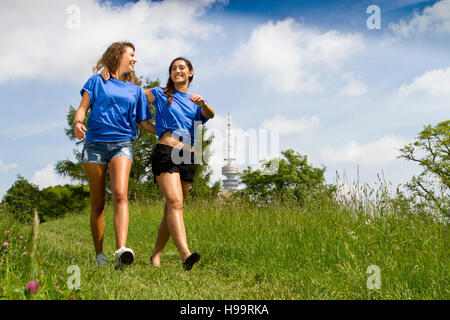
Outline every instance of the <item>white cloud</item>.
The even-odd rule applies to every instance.
[[[290,119],[286,117],[277,115],[272,120],[268,120],[264,121],[260,127],[261,129],[265,129],[269,130],[272,129],[279,130],[279,134],[287,134],[304,133],[309,131],[314,128],[319,126],[321,120],[317,117]]]
[[[46,167],[34,173],[30,181],[34,184],[39,186],[41,189],[51,186],[70,184],[73,184],[73,181],[69,178],[59,176],[56,172],[53,165],[47,165]]]
[[[321,81],[321,77],[327,76],[327,73],[338,70],[342,63],[364,47],[361,34],[345,34],[334,30],[322,33],[304,27],[297,23],[291,18],[286,19],[275,23],[271,21],[255,28],[252,33],[248,42],[242,45],[235,51],[231,68],[232,72],[251,76],[261,80],[266,87],[271,87],[275,90],[285,92],[318,93],[324,90]]]
[[[4,163],[0,157],[0,171],[5,172],[5,171],[9,171],[11,169],[17,168],[17,164],[16,163],[8,164]]]
[[[345,87],[344,87],[339,91],[339,95],[346,96],[360,96],[366,94],[368,91],[368,86],[358,78],[356,78],[353,74],[349,73],[345,74],[343,74],[341,80],[347,83]]]
[[[393,135],[387,135],[374,142],[370,142],[364,145],[360,145],[355,141],[351,141],[339,148],[325,148],[321,150],[321,158],[328,163],[347,163],[371,165],[380,165],[395,161],[399,154],[398,149],[408,143],[405,139],[399,136]]]
[[[175,56],[195,54],[197,42],[221,31],[219,27],[203,22],[198,19],[215,0],[199,0],[195,1],[169,0],[158,2],[143,0],[136,3],[129,3],[122,7],[113,7],[108,2],[100,4],[98,0],[43,0],[39,1],[19,0],[0,1],[0,42],[7,44],[0,53],[4,68],[0,74],[0,85],[10,80],[22,79],[57,80],[73,81],[77,83],[86,79],[96,62],[111,42],[127,40],[135,43],[138,62],[136,68],[137,74],[151,74],[168,68],[168,64]],[[70,11],[70,7],[78,10]]]
[[[413,79],[412,83],[408,84],[403,84],[399,89],[397,94],[401,97],[406,97],[418,93],[424,93],[428,95],[433,97],[450,96],[450,66],[446,69],[437,69],[426,72],[422,75]]]
[[[426,7],[421,14],[416,12],[410,20],[401,19],[399,23],[396,24],[392,23],[389,25],[388,29],[392,31],[395,36],[406,38],[419,34],[430,33],[437,33],[435,34],[444,33],[450,33],[450,0],[442,0],[435,3],[434,5]]]

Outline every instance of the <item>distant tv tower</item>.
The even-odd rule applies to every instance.
[[[238,182],[236,178],[236,176],[238,173],[238,168],[232,165],[232,161],[236,159],[231,157],[232,152],[231,143],[230,144],[231,138],[231,125],[230,114],[228,111],[228,115],[227,150],[227,155],[225,159],[223,160],[227,161],[227,164],[223,167],[222,168],[222,174],[227,177],[227,179],[223,181],[223,188],[229,190],[236,190],[238,186]]]

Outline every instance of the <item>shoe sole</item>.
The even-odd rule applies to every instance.
[[[190,271],[192,269],[193,265],[199,261],[201,256],[199,252],[195,252],[189,256],[183,264],[184,268],[186,271]]]
[[[130,252],[125,252],[121,255],[120,260],[121,264],[123,265],[127,265],[131,264],[134,260],[134,257],[132,253]]]
[[[120,268],[124,265],[130,265],[134,260],[134,255],[130,252],[125,252],[120,256],[118,265],[115,266],[115,268],[116,270]]]

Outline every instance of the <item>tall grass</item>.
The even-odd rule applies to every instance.
[[[95,264],[94,251],[89,226],[89,210],[81,215],[70,215],[62,219],[41,224],[36,252],[37,279],[33,279],[23,272],[25,261],[22,256],[23,247],[12,241],[10,247],[0,252],[0,294],[2,299],[110,299],[449,299],[449,271],[448,224],[427,213],[413,213],[396,203],[394,198],[381,190],[372,190],[366,185],[366,197],[354,191],[337,199],[322,195],[317,195],[300,207],[294,202],[274,203],[263,205],[239,201],[232,197],[214,201],[191,200],[185,205],[184,216],[189,247],[193,251],[201,251],[201,261],[189,273],[183,270],[178,252],[171,240],[163,253],[160,268],[152,267],[149,261],[163,210],[162,199],[130,204],[130,226],[127,246],[135,251],[136,259],[134,264],[121,270],[114,270],[112,254],[115,250],[112,206],[108,206],[105,215],[105,253],[111,262],[106,268],[98,268]],[[14,225],[8,220],[0,220],[0,240],[13,239],[30,228]],[[69,289],[67,267],[71,265],[78,265],[81,271],[81,290]],[[380,267],[381,288],[368,289],[368,268],[371,264]],[[40,285],[38,292],[29,296],[22,295],[26,284],[29,280],[37,280]],[[9,238],[5,238],[5,229],[11,230]]]

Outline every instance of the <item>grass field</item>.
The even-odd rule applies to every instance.
[[[31,227],[16,225],[6,218],[0,221],[0,243],[8,242],[9,246],[0,250],[0,299],[244,299],[446,299],[450,299],[448,225],[427,216],[393,212],[375,217],[348,209],[331,201],[323,199],[309,203],[302,208],[293,204],[260,207],[248,204],[222,201],[192,202],[185,204],[184,216],[190,250],[203,253],[200,261],[189,273],[183,270],[178,252],[171,239],[163,254],[160,268],[153,267],[149,262],[163,210],[163,202],[158,200],[150,203],[130,203],[130,226],[127,246],[133,249],[136,255],[135,263],[120,270],[114,270],[113,254],[115,250],[112,207],[108,205],[105,218],[105,253],[109,260],[109,266],[101,268],[96,267],[89,225],[89,211],[41,224],[37,238],[36,269],[34,276],[27,262],[29,255],[23,255],[25,242]],[[70,265],[78,265],[81,276],[81,289],[69,289],[67,282],[73,274],[66,272]],[[379,289],[369,289],[367,283],[372,274],[366,272],[371,265],[379,266]],[[34,294],[23,294],[29,280],[37,280],[40,289]],[[21,234],[24,238],[22,243],[17,239]]]

